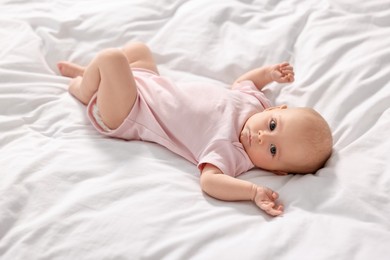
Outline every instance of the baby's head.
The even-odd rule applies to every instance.
[[[288,108],[284,106],[270,108],[262,112],[252,115],[246,122],[242,130],[240,137],[240,141],[249,157],[255,166],[267,170],[272,171],[278,174],[293,173],[313,173],[320,169],[331,155],[333,142],[331,131],[327,123],[321,115],[311,108]]]

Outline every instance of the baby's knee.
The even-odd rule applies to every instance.
[[[98,59],[102,61],[113,61],[122,60],[126,59],[126,57],[121,49],[115,48],[109,48],[103,50],[98,53],[97,58]]]
[[[145,43],[141,42],[129,42],[131,43],[127,43],[124,47],[126,49],[136,50],[141,52],[150,52],[150,50],[149,48]]]

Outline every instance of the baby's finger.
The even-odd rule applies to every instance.
[[[279,198],[279,194],[277,192],[273,192],[272,194],[272,198],[275,200]]]
[[[278,205],[276,209],[280,211],[284,211],[284,206],[280,204],[281,205]]]
[[[269,200],[272,201],[276,200],[279,196],[280,195],[276,192],[270,189],[271,188],[264,187],[265,192]]]
[[[275,209],[276,208],[271,208],[267,210],[266,213],[273,216],[278,216],[282,214],[283,212],[283,210]]]
[[[287,63],[286,64],[282,64],[285,66],[280,66],[279,68],[281,72],[293,72],[294,69],[293,66]]]
[[[268,214],[273,216],[277,216],[281,214],[282,214],[284,209],[282,204],[278,205],[277,205],[273,202],[266,200],[259,202],[258,204],[259,208],[266,212]]]
[[[275,205],[273,202],[267,201],[262,201],[259,206],[260,206],[261,209],[267,212],[268,211],[276,206]]]
[[[291,73],[287,74],[286,74],[282,77],[280,78],[285,82],[293,82],[294,80],[294,75]]]
[[[282,62],[279,66],[280,69],[282,69],[287,66],[291,66],[290,65],[289,63],[285,61],[286,62]]]
[[[294,70],[293,65],[292,67],[289,63],[285,63],[282,65],[285,65],[280,67],[280,68],[286,70]]]
[[[292,74],[288,75],[288,78],[289,82],[293,82],[294,80],[294,76],[295,75]]]
[[[288,74],[295,75],[294,71],[292,70],[282,70],[282,74],[285,75],[290,75]]]

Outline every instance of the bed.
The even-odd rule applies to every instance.
[[[389,259],[390,249],[390,2],[381,0],[262,1],[258,0],[151,0],[113,1],[93,0],[20,1],[2,0],[0,7],[0,259],[5,260],[38,259],[262,259]],[[57,61],[67,60],[86,65],[100,49],[121,46],[130,41],[143,41],[151,47],[161,73],[180,82],[197,81],[211,83],[219,87],[228,87],[234,79],[247,70],[266,64],[288,61],[295,66],[295,82],[287,85],[270,84],[264,92],[273,103],[291,106],[310,106],[320,112],[330,124],[334,138],[334,152],[327,164],[315,174],[278,176],[262,170],[254,169],[238,177],[277,190],[285,207],[285,215],[273,219],[249,202],[223,202],[204,195],[199,184],[199,172],[196,166],[156,144],[134,141],[115,140],[98,135],[89,122],[84,107],[66,92],[69,79],[60,76],[56,67]]]

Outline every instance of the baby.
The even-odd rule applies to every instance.
[[[169,79],[160,75],[149,48],[141,43],[130,43],[120,49],[107,49],[102,51],[85,67],[69,62],[58,62],[58,69],[62,75],[73,78],[69,85],[69,92],[87,107],[87,113],[96,130],[107,136],[129,140],[140,140],[154,142],[162,145],[197,165],[201,173],[200,182],[203,191],[215,198],[228,201],[253,201],[260,208],[272,216],[277,216],[283,213],[283,205],[278,202],[278,194],[271,189],[242,180],[235,177],[255,167],[267,170],[279,175],[291,173],[313,173],[322,167],[331,154],[332,148],[332,136],[328,124],[317,112],[309,108],[289,108],[285,105],[273,107],[261,91],[263,87],[272,82],[287,83],[294,81],[293,67],[287,62],[255,69],[244,74],[236,80],[231,89],[209,86],[201,83],[196,85],[184,84],[179,87]]]

